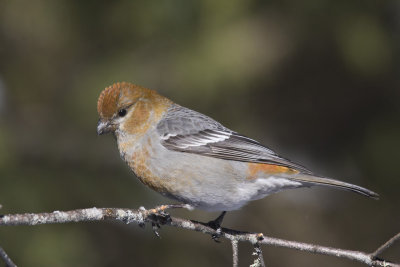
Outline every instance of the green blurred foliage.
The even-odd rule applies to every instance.
[[[183,105],[207,114],[235,130],[257,139],[283,155],[307,166],[317,173],[362,185],[381,193],[381,201],[373,201],[350,193],[320,188],[286,191],[252,203],[241,210],[228,213],[224,226],[250,231],[259,231],[272,236],[356,250],[371,251],[399,230],[400,180],[397,163],[400,146],[400,5],[398,1],[271,0],[171,1],[41,1],[0,1],[0,202],[3,206],[2,213],[36,212],[91,207],[149,207],[169,201],[139,183],[120,159],[115,142],[111,137],[96,137],[95,130],[97,119],[96,106],[97,98],[102,89],[117,81],[129,81],[154,89]],[[0,229],[0,244],[20,266],[227,266],[231,264],[230,244],[215,244],[208,236],[164,227],[161,231],[162,239],[156,239],[150,229],[142,230],[136,226],[113,223],[91,223],[32,227],[9,227]],[[345,260],[274,248],[264,248],[267,264],[274,266],[361,266]],[[206,221],[217,215],[199,211],[171,211],[174,215]],[[251,245],[240,244],[240,263],[247,267],[251,261]],[[384,254],[388,259],[400,261],[399,245]]]

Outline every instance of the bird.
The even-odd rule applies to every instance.
[[[226,127],[208,116],[177,104],[153,90],[127,82],[119,82],[105,88],[100,94],[97,104],[98,118],[97,135],[112,133],[116,139],[120,155],[141,182],[164,196],[199,209],[222,213],[219,217],[209,223],[218,228],[227,211],[237,210],[251,201],[261,199],[274,193],[288,189],[316,186],[327,186],[352,191],[368,197],[378,199],[378,194],[360,186],[314,174],[308,169],[279,155],[259,142]]]

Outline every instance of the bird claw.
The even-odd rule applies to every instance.
[[[159,238],[160,238],[160,235],[158,231],[161,227],[161,225],[163,225],[167,224],[171,222],[171,218],[169,214],[162,210],[160,210],[149,215],[148,218],[151,222],[152,226],[152,229],[155,235]]]
[[[159,224],[157,223],[152,222],[152,229],[157,238],[161,238],[159,232],[158,234],[158,229],[159,229],[161,228]]]
[[[226,213],[224,210],[215,220],[213,220],[208,222],[206,225],[215,230],[215,233],[211,235],[212,239],[216,242],[218,243],[222,242],[218,240],[222,235],[222,230],[221,225],[223,220]]]
[[[152,229],[155,235],[160,239],[160,235],[158,231],[161,227],[161,225],[164,225],[169,223],[172,221],[170,216],[166,211],[167,209],[184,208],[189,209],[193,209],[191,208],[193,207],[188,204],[171,204],[167,205],[162,205],[152,209],[148,210],[147,211],[144,207],[140,207],[139,210],[148,214],[147,217],[146,221],[151,222],[152,226]],[[139,224],[140,228],[145,228],[145,224],[144,222]]]
[[[218,239],[222,236],[222,228],[220,227],[216,229],[216,233],[212,234],[211,236],[212,240],[216,242],[216,243],[220,243],[222,242]]]
[[[223,211],[216,219],[208,222],[207,225],[208,226],[214,229],[215,230],[220,229],[221,227],[222,222],[226,213],[226,211]]]

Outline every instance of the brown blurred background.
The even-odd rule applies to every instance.
[[[42,1],[0,1],[0,203],[4,206],[0,213],[37,212],[92,207],[148,207],[171,202],[140,184],[120,158],[113,137],[96,136],[97,111],[95,106],[101,89],[117,81],[129,81],[151,88],[183,105],[207,114],[233,129],[260,141],[284,156],[302,164],[320,174],[364,186],[379,193],[382,200],[376,201],[338,190],[319,188],[286,191],[252,203],[241,210],[228,213],[224,226],[247,231],[259,231],[271,236],[353,250],[372,251],[400,229],[399,163],[400,139],[400,1],[295,0],[145,1]],[[0,228],[0,244],[20,266],[231,266],[231,246],[226,240],[217,245],[209,236],[166,227],[161,230],[161,240],[155,237],[148,226],[144,231],[137,226],[118,223],[82,223],[78,224]],[[347,260],[264,246],[265,260],[269,266],[364,266]],[[218,214],[199,211],[172,211],[172,215],[204,221],[214,218]],[[240,266],[247,266],[252,262],[250,244],[240,244]],[[400,243],[382,255],[387,259],[400,261]]]

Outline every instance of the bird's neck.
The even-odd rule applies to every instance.
[[[134,105],[133,109],[128,118],[125,122],[115,133],[118,143],[120,153],[123,158],[131,156],[135,149],[141,142],[145,134],[154,129],[163,116],[167,112],[168,108],[172,105],[172,101],[156,93],[155,91],[149,90],[149,95],[146,97],[140,100]]]

